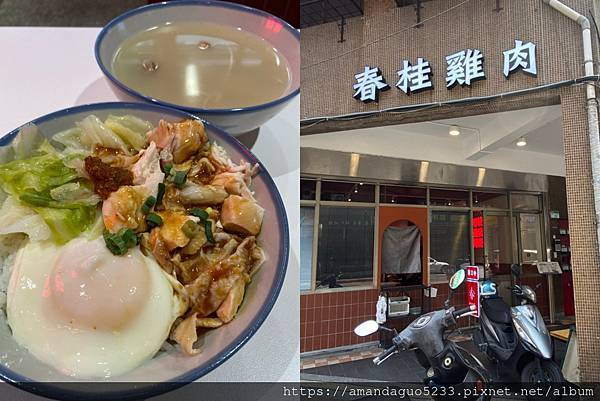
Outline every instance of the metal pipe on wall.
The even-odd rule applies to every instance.
[[[592,171],[592,176],[596,221],[597,239],[600,247],[600,205],[600,141],[598,115],[598,105],[595,88],[593,84],[588,83],[586,86],[586,94],[588,118],[588,124]],[[580,24],[582,31],[582,36],[584,59],[585,76],[590,76],[594,75],[594,65],[591,35],[591,27],[589,19],[566,5],[557,0],[542,0],[547,4],[562,14],[575,21]]]

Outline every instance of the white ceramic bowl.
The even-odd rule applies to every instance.
[[[223,146],[233,161],[245,160],[251,163],[259,163],[260,169],[253,181],[253,187],[257,200],[266,210],[261,233],[258,238],[267,255],[267,260],[248,286],[245,298],[237,316],[231,323],[205,333],[200,338],[202,352],[197,356],[189,357],[175,350],[159,354],[149,361],[128,374],[110,379],[121,383],[88,384],[78,383],[72,384],[73,379],[42,363],[15,342],[6,324],[0,321],[0,378],[30,391],[53,398],[66,399],[138,399],[165,392],[197,379],[217,367],[237,351],[255,353],[258,360],[261,349],[241,349],[263,323],[276,301],[286,273],[289,248],[289,239],[286,213],[280,196],[271,176],[253,154],[235,139],[216,127],[206,123],[206,128],[209,139]],[[31,121],[47,138],[70,127],[92,113],[103,120],[110,114],[117,115],[132,114],[155,124],[162,118],[172,122],[195,117],[180,110],[150,104],[113,102],[79,106],[55,112]],[[0,146],[7,146],[19,132],[18,128],[0,138]]]
[[[154,4],[134,9],[114,19],[105,26],[97,38],[95,45],[95,56],[100,69],[109,79],[117,96],[123,100],[140,100],[185,110],[204,119],[234,135],[251,131],[259,127],[279,112],[299,93],[300,81],[300,55],[299,32],[286,22],[268,13],[252,8],[232,3],[208,0],[180,0]],[[256,106],[230,109],[210,109],[192,108],[167,102],[148,96],[129,87],[114,76],[112,66],[115,54],[125,40],[137,33],[167,22],[179,22],[186,21],[207,22],[241,28],[266,40],[288,61],[291,73],[291,82],[283,96],[273,101]]]

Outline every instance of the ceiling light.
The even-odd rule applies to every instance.
[[[452,125],[454,126],[450,126],[449,131],[449,135],[453,136],[457,136],[460,135],[460,131],[458,126]]]
[[[516,146],[521,147],[523,147],[527,145],[527,141],[526,141],[525,137],[520,137],[516,143]]]

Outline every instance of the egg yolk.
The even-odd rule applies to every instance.
[[[131,252],[123,256],[112,255],[106,248],[102,241],[75,240],[66,245],[61,251],[56,260],[51,273],[47,278],[42,296],[49,298],[65,324],[81,329],[111,331],[118,331],[127,325],[142,309],[149,295],[150,279],[148,269],[140,254]]]

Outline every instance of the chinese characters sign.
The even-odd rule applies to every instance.
[[[365,102],[377,101],[379,92],[389,89],[389,85],[385,81],[379,69],[380,68],[370,68],[369,66],[365,66],[364,72],[354,75],[357,82],[353,87],[356,91],[353,97]]]
[[[447,67],[446,78],[447,88],[451,88],[458,84],[462,86],[470,86],[472,81],[473,82],[478,79],[485,79],[485,75],[483,67],[483,55],[479,50],[475,49],[476,50],[467,49],[448,56],[446,57]]]
[[[480,304],[479,301],[479,268],[476,266],[467,266],[467,305],[475,305],[473,316],[479,317]]]
[[[477,49],[465,49],[445,57],[446,63],[446,86],[448,91],[457,85],[463,86],[469,86],[475,81],[486,78],[485,74],[483,53]],[[409,60],[403,60],[399,70],[397,70],[398,80],[395,86],[407,95],[423,90],[434,89],[431,79],[432,73],[432,68],[428,60],[418,57],[414,64]],[[537,75],[536,52],[536,45],[530,42],[524,43],[520,40],[515,40],[515,47],[503,52],[503,74],[507,78],[513,73],[520,70],[533,76]],[[353,86],[355,98],[363,102],[378,101],[379,92],[390,89],[379,67],[371,67],[367,65],[362,72],[354,76],[356,82]]]
[[[515,40],[515,48],[503,52],[504,56],[504,68],[503,72],[507,79],[510,73],[520,68],[525,72],[535,76],[537,73],[536,56],[535,58],[536,46],[531,42],[524,44],[519,40]]]
[[[417,58],[417,62],[414,66],[410,64],[410,62],[406,60],[403,61],[403,68],[397,72],[399,79],[396,85],[402,91],[407,94],[432,87],[432,83],[430,79],[431,69],[429,62],[421,58]]]

